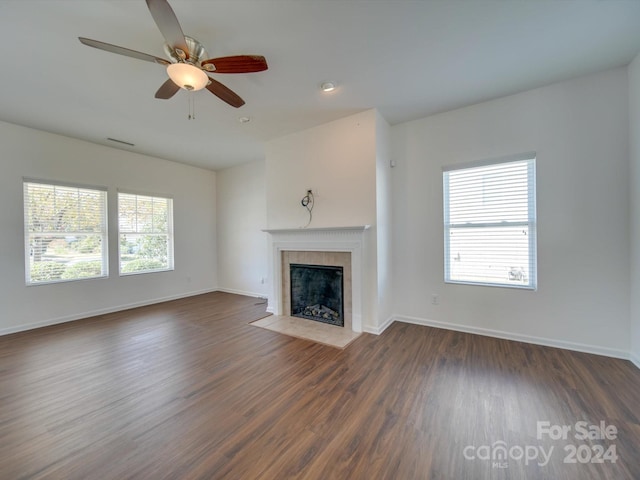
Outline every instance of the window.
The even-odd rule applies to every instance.
[[[119,265],[120,275],[154,272],[159,271],[173,270],[173,231],[172,198],[123,193],[118,193],[119,242]]]
[[[25,179],[23,183],[25,230],[25,257],[26,283],[29,285],[103,277],[108,275],[106,203],[106,189],[59,184],[54,184]]]
[[[445,282],[526,288],[533,289],[537,288],[536,252],[535,153],[479,163],[464,167],[445,168],[443,174],[445,266]]]

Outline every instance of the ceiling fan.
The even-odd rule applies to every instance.
[[[208,59],[208,54],[203,45],[195,39],[184,34],[172,8],[166,0],[145,0],[155,22],[166,41],[164,48],[169,60],[100,41],[79,37],[80,42],[86,45],[113,53],[160,64],[167,67],[167,72],[170,78],[157,90],[155,97],[161,99],[169,99],[181,88],[190,91],[196,91],[205,88],[231,106],[238,108],[246,102],[226,86],[210,77],[207,73],[251,73],[267,70],[268,66],[264,57],[255,55],[239,55]]]

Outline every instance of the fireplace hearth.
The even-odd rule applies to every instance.
[[[343,327],[344,323],[344,290],[343,267],[339,266],[299,264],[290,263],[290,284],[291,316],[298,317]]]

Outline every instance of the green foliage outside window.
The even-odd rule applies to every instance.
[[[27,281],[29,284],[106,276],[106,192],[102,190],[60,185],[53,185],[36,182],[24,182],[25,216],[27,239],[26,252],[28,263]]]

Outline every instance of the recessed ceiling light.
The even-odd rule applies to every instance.
[[[239,122],[244,124],[245,123],[249,123],[251,120],[251,118],[247,116],[242,116],[238,117],[238,119]]]
[[[325,82],[323,82],[320,87],[323,92],[330,92],[335,90],[336,86],[335,82],[327,81]]]

